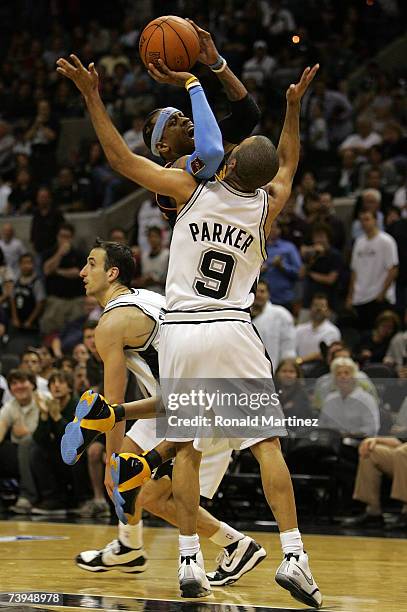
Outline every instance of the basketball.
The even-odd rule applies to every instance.
[[[200,52],[200,46],[198,34],[190,23],[184,19],[179,17],[170,15],[157,18],[149,23],[144,29],[140,37],[139,46],[139,53],[144,64],[147,68],[149,63],[156,63],[159,58],[172,70],[177,71],[188,71],[195,63]]]

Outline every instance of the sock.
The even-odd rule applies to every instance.
[[[300,532],[299,532],[298,528],[290,530],[280,533],[280,539],[282,548],[284,555],[291,553],[298,555],[303,554],[303,545]]]
[[[152,471],[163,463],[162,459],[159,453],[154,449],[152,449],[143,455]]]
[[[382,514],[380,505],[368,505],[366,508],[366,513],[372,516],[379,516]]]
[[[179,535],[179,548],[181,557],[194,556],[199,552],[200,548],[199,536],[195,533],[193,536],[187,536]]]
[[[243,534],[234,529],[234,528],[223,522],[220,522],[220,526],[213,536],[209,538],[213,543],[221,547],[225,547],[238,541],[245,537]]]
[[[143,522],[141,519],[137,524],[133,525],[127,524],[126,525],[119,521],[118,527],[118,531],[119,541],[125,546],[132,549],[138,549],[143,547]]]

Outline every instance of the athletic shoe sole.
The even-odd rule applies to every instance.
[[[323,605],[317,603],[312,596],[315,593],[320,590],[317,587],[311,594],[306,593],[302,588],[296,581],[289,577],[282,574],[277,574],[275,577],[275,581],[283,588],[289,591],[292,597],[298,601],[308,606],[316,608],[319,608]]]
[[[69,423],[66,427],[61,442],[61,453],[64,463],[68,465],[74,465],[80,457],[78,454],[78,449],[85,444],[81,428],[81,422],[89,413],[93,407],[98,395],[96,394],[90,405],[86,399],[82,399],[78,404],[75,411],[75,416],[77,420]],[[95,432],[94,440],[101,434],[101,432]]]
[[[118,571],[122,573],[143,573],[147,568],[148,564],[147,562],[141,566],[134,567],[124,566],[120,566],[120,564],[113,566],[97,566],[93,567],[76,561],[76,565],[80,568],[95,573],[103,573],[111,571]]]
[[[201,585],[199,581],[190,579],[180,582],[181,597],[186,598],[200,598],[208,596],[211,594],[211,590],[206,589]]]
[[[234,583],[238,580],[246,573],[252,570],[266,558],[267,554],[264,548],[259,548],[250,558],[247,562],[236,574],[232,574],[223,578],[218,580],[212,579],[207,575],[208,580],[211,586],[223,586],[230,585]]]

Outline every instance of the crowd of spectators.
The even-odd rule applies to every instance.
[[[386,71],[370,58],[400,33],[405,9],[402,2],[377,2],[356,7],[354,2],[308,2],[271,0],[208,2],[205,9],[190,0],[169,1],[166,11],[191,16],[213,34],[219,49],[259,104],[263,116],[255,131],[278,141],[286,86],[297,78],[303,66],[318,60],[322,72],[303,101],[301,128],[303,146],[300,164],[291,198],[273,226],[267,243],[267,255],[251,313],[272,361],[285,414],[305,418],[318,415],[322,426],[356,438],[399,435],[400,446],[407,429],[405,394],[407,375],[407,220],[407,105],[405,84],[396,68]],[[189,113],[184,91],[156,85],[141,65],[136,48],[141,27],[156,14],[154,3],[146,1],[138,15],[126,1],[118,2],[114,12],[102,1],[98,17],[75,13],[75,3],[67,3],[64,10],[55,2],[52,11],[32,21],[21,14],[21,26],[0,43],[3,47],[0,68],[0,349],[3,374],[0,378],[0,479],[20,477],[20,492],[13,509],[16,513],[78,512],[83,516],[105,516],[109,514],[103,491],[103,445],[96,443],[75,470],[64,469],[57,450],[62,430],[71,417],[77,397],[87,388],[102,389],[103,368],[94,343],[94,330],[101,312],[97,302],[85,296],[80,272],[87,255],[78,248],[74,226],[67,221],[66,213],[106,208],[131,188],[109,168],[100,145],[92,140],[78,141],[68,155],[61,155],[61,135],[66,119],[83,119],[86,110],[75,87],[55,73],[55,60],[74,51],[86,63],[96,61],[102,98],[132,152],[149,155],[142,138],[143,117],[154,108],[170,103]],[[114,227],[107,238],[131,245],[137,270],[133,285],[164,293],[170,231],[153,198],[147,197],[138,210],[131,232]],[[200,65],[195,68],[218,115],[228,111],[216,77]],[[30,215],[30,243],[24,243],[14,235],[13,216]],[[352,224],[345,224],[337,213],[334,198],[349,197],[354,203]],[[393,380],[393,389],[377,391],[376,378]],[[354,498],[365,499],[359,471]],[[368,513],[378,516],[380,508],[375,500]],[[353,75],[363,62],[366,66],[361,79]],[[362,446],[361,459],[370,456],[369,446]],[[53,474],[44,475],[51,458]],[[397,484],[395,497],[407,503],[401,495]]]

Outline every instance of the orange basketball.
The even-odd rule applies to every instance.
[[[195,63],[200,52],[199,37],[192,25],[182,18],[170,15],[157,18],[149,23],[144,29],[141,35],[139,43],[139,53],[144,64],[147,68],[149,63],[156,63],[158,59],[162,59],[167,66],[172,70],[177,71],[188,71]]]

